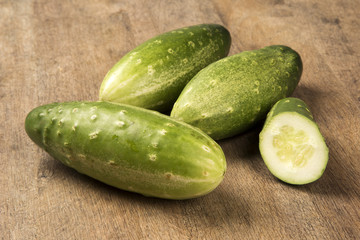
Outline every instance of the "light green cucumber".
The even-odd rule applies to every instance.
[[[328,149],[323,137],[320,132],[307,105],[301,100],[297,98],[286,98],[277,102],[270,111],[265,122],[263,129],[260,134],[259,144],[261,155],[265,163],[272,174],[281,180],[288,183],[297,185],[310,183],[315,181],[321,177],[327,165],[328,159]]]
[[[34,142],[64,164],[82,173],[115,187],[149,196],[170,199],[185,199],[198,197],[207,194],[217,187],[223,179],[226,168],[226,161],[222,150],[218,144],[201,131],[189,125],[175,120],[165,115],[153,111],[131,106],[106,102],[68,102],[64,103],[56,103],[37,107],[28,114],[25,123],[26,132]]]
[[[182,90],[188,82],[196,73],[209,64],[224,57],[228,54],[231,43],[231,38],[229,32],[223,26],[215,24],[202,24],[178,29],[157,36],[145,42],[134,49],[121,58],[111,69],[107,74],[101,84],[99,98],[104,101],[116,102],[123,103],[164,112],[170,110]]]
[[[272,106],[280,99],[288,96],[293,92],[299,81],[302,71],[302,63],[298,53],[288,47],[275,45],[256,50],[243,52],[229,57],[224,58],[210,65],[199,72],[186,86],[174,105],[171,115],[174,118],[188,123],[201,129],[214,139],[218,140],[236,135],[245,131],[264,118]]]

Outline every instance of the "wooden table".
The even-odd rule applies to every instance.
[[[110,1],[0,0],[0,144],[0,239],[7,239],[360,239],[360,28],[360,1],[332,0],[318,1],[304,0],[216,0]],[[312,184],[301,186],[291,186],[276,180],[267,169],[261,158],[258,148],[258,127],[242,135],[219,142],[227,157],[228,169],[225,179],[215,191],[201,198],[183,201],[175,201],[149,198],[110,187],[64,166],[35,145],[24,132],[24,119],[31,109],[46,103],[76,100],[97,100],[100,85],[105,74],[125,53],[144,41],[158,34],[177,28],[200,23],[218,23],[227,27],[233,39],[230,55],[274,44],[288,45],[300,53],[304,66],[303,76],[293,96],[302,98],[310,106],[330,150],[329,162],[323,177]]]

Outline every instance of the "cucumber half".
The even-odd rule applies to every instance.
[[[263,128],[260,134],[259,145],[261,155],[267,167],[274,176],[283,181],[290,184],[300,185],[310,183],[319,179],[322,175],[326,167],[328,160],[328,149],[324,139],[306,104],[301,100],[297,98],[286,98],[277,102],[272,108],[268,115]]]

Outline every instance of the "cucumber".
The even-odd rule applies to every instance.
[[[231,43],[230,33],[223,26],[215,24],[202,24],[193,26],[182,28],[159,35],[145,42],[134,49],[121,58],[111,69],[107,74],[101,84],[99,98],[104,101],[116,102],[128,104],[163,112],[170,110],[182,90],[188,82],[196,73],[209,64],[224,57],[228,54]]]
[[[320,132],[307,105],[301,100],[297,98],[286,98],[277,102],[270,111],[267,117],[263,128],[260,134],[259,145],[261,155],[266,165],[272,174],[279,179],[287,183],[298,185],[310,183],[315,181],[321,177],[326,167],[328,160],[328,149],[323,137]]]
[[[144,195],[168,199],[185,199],[198,197],[207,194],[217,187],[223,179],[226,168],[226,162],[223,151],[217,143],[201,131],[191,126],[154,111],[143,109],[137,107],[106,102],[67,102],[50,104],[35,108],[28,115],[25,122],[25,128],[28,135],[35,143],[64,164],[82,173],[112,186],[125,190],[139,193]]]
[[[243,52],[229,57],[224,58],[210,65],[199,72],[186,86],[174,105],[171,115],[174,118],[188,123],[201,129],[215,140],[218,140],[236,135],[245,131],[266,117],[266,115],[270,109],[278,100],[288,96],[293,92],[300,79],[302,71],[302,63],[299,54],[289,47],[276,45],[277,46],[270,46],[257,50]]]

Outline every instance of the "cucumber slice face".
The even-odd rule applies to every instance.
[[[260,152],[265,163],[272,174],[279,179],[287,183],[299,185],[310,183],[315,181],[321,177],[326,167],[328,160],[328,149],[316,123],[312,119],[311,113],[307,110],[308,115],[304,114],[303,110],[308,109],[304,102],[299,99],[291,98],[281,100],[275,105],[269,114],[261,133],[259,142]],[[293,111],[283,107],[283,104],[292,105]],[[291,104],[295,101],[301,101],[302,104]],[[284,111],[277,111],[280,109],[287,109]]]

